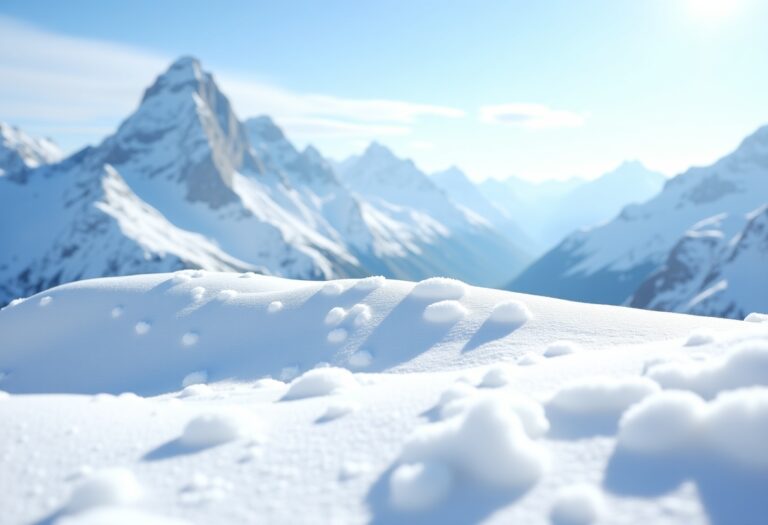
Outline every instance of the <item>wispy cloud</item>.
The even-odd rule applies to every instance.
[[[565,110],[556,110],[540,104],[510,103],[506,104],[484,106],[480,108],[480,120],[487,123],[533,128],[550,128],[579,127],[585,124],[587,115]]]
[[[0,119],[23,123],[36,123],[35,128],[54,135],[65,129],[104,129],[106,122],[116,126],[138,103],[144,90],[158,74],[165,70],[174,58],[149,51],[111,42],[56,34],[0,15]],[[222,89],[232,101],[238,116],[245,117],[266,114],[270,115],[289,132],[308,138],[312,135],[322,138],[374,138],[379,136],[408,134],[415,123],[424,118],[459,118],[465,115],[464,111],[455,108],[388,99],[357,99],[294,91],[234,72],[218,71],[208,63],[202,66],[212,69]]]

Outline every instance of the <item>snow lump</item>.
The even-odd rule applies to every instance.
[[[99,471],[90,475],[75,488],[66,506],[67,512],[81,512],[87,509],[104,506],[133,504],[142,497],[142,489],[132,472],[124,468],[112,468]]]
[[[531,319],[532,315],[529,309],[523,302],[515,300],[500,302],[495,305],[490,315],[489,320],[496,323],[503,323],[517,326],[521,326]]]
[[[467,316],[468,310],[459,302],[455,300],[444,300],[430,304],[426,307],[423,313],[424,320],[430,323],[441,324],[455,323]]]
[[[311,369],[294,380],[283,398],[285,400],[292,400],[333,394],[343,390],[353,389],[359,386],[353,374],[348,370],[342,368],[330,367]]]
[[[467,285],[459,280],[442,277],[434,277],[420,281],[415,285],[411,293],[412,298],[425,299],[436,301],[441,300],[455,300],[460,299],[467,293]]]

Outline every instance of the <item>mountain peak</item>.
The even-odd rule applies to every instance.
[[[367,157],[387,158],[396,159],[396,157],[392,150],[380,143],[376,141],[372,141],[366,149],[362,156]]]
[[[183,56],[172,63],[166,71],[157,78],[153,85],[146,90],[142,99],[143,102],[156,95],[162,92],[178,93],[187,87],[196,90],[201,83],[212,81],[212,77],[207,73],[203,71],[202,66],[198,59],[190,56]]]
[[[286,138],[281,128],[267,115],[260,116],[247,119],[244,124],[252,140],[257,139],[258,142],[272,143],[285,141]]]

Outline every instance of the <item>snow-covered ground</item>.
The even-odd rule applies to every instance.
[[[768,512],[768,325],[759,314],[745,322],[577,303],[473,287],[448,279],[431,279],[418,284],[374,278],[320,282],[296,281],[264,276],[186,271],[74,282],[13,303],[0,312],[0,510],[1,524],[360,523],[474,523],[587,524],[591,523],[762,524]]]

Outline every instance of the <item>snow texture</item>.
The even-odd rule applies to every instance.
[[[458,300],[465,296],[467,292],[467,286],[462,282],[456,279],[441,277],[433,277],[421,281],[415,285],[411,294],[415,298],[434,301],[447,300]]]
[[[294,380],[283,398],[285,400],[295,400],[309,397],[324,396],[354,389],[359,386],[356,380],[351,372],[343,368],[327,367],[310,370]]]
[[[562,488],[556,493],[550,516],[551,516],[553,525],[590,525],[598,521],[604,513],[604,504],[603,497],[599,489],[593,486],[582,484]]]
[[[202,448],[214,446],[229,442],[250,435],[255,428],[253,419],[248,413],[244,412],[230,411],[204,414],[192,418],[184,428],[180,441],[185,446],[195,448]]]
[[[498,323],[502,323],[517,326],[521,326],[531,319],[532,315],[530,311],[526,305],[520,301],[511,300],[499,303],[495,305],[488,320]]]
[[[543,354],[544,356],[549,358],[553,357],[557,357],[574,353],[580,351],[580,349],[578,345],[570,341],[557,341],[548,345]]]
[[[390,496],[392,505],[401,510],[408,511],[422,511],[433,507],[446,497],[451,488],[453,481],[453,473],[447,466],[436,462],[418,462],[398,466],[392,473],[389,483]]]
[[[67,512],[76,513],[97,507],[116,505],[125,505],[134,503],[140,500],[143,492],[139,483],[131,471],[123,468],[112,468],[99,471],[90,475],[73,490],[66,508]]]
[[[443,324],[455,323],[465,318],[469,312],[461,303],[455,300],[443,300],[428,305],[424,310],[423,315],[424,320],[430,323]]]

